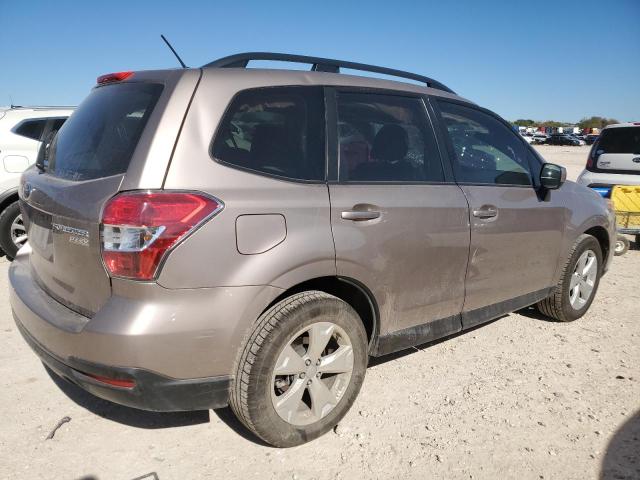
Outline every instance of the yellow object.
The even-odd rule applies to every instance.
[[[622,185],[613,187],[611,195],[611,199],[616,215],[616,220],[618,227],[623,229],[634,228],[632,229],[640,228],[640,186],[629,186]]]

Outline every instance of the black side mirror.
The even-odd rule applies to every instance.
[[[540,174],[540,182],[541,186],[548,190],[552,190],[559,189],[566,180],[567,173],[565,167],[550,163],[545,163],[542,168]]]

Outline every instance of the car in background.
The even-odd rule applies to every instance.
[[[533,145],[534,144],[544,144],[548,143],[549,137],[549,135],[542,133],[536,133],[531,137]]]
[[[560,145],[579,146],[581,141],[568,134],[552,134],[549,138],[547,143],[551,145]]]
[[[527,143],[531,144],[533,141],[532,136],[529,134],[525,133],[521,133],[520,135]]]
[[[579,141],[581,146],[584,145],[586,145],[586,142],[584,137],[585,136],[574,133],[570,133],[569,135]]]
[[[14,106],[7,108],[0,108],[0,248],[10,260],[14,258],[18,250],[26,242],[27,237],[18,203],[18,188],[20,175],[26,168],[35,163],[38,152],[44,139],[53,137],[73,111],[73,107],[19,107]]]
[[[585,136],[585,139],[586,145],[591,145],[596,141],[599,136],[599,134],[589,134]]]
[[[589,154],[585,168],[576,181],[587,186],[610,190],[613,185],[640,185],[640,122],[609,125],[603,129],[597,139],[593,144]],[[607,191],[601,190],[606,195]]]

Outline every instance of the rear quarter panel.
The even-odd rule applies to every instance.
[[[168,257],[157,281],[166,288],[190,288],[224,286],[266,285],[287,288],[308,279],[329,275],[336,275],[335,256],[330,220],[329,195],[327,185],[287,181],[240,170],[217,162],[210,155],[210,146],[218,124],[232,98],[239,90],[270,85],[269,76],[239,75],[231,78],[229,73],[205,70],[185,121],[163,188],[203,191],[219,199],[226,205],[222,211],[179,245]],[[237,217],[257,214],[280,215],[285,218],[286,234],[283,240],[278,236],[278,241],[267,242],[269,248],[261,253],[241,254],[238,246],[247,243],[236,239]],[[257,226],[254,230],[242,228],[243,235],[271,236],[271,232],[261,232]]]

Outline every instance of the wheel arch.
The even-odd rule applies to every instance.
[[[15,201],[19,200],[18,190],[17,186],[4,192],[0,196],[0,213],[9,205]]]
[[[604,227],[600,226],[593,226],[585,231],[584,233],[595,237],[600,245],[602,251],[603,259],[607,259],[611,247],[610,242],[608,231]]]
[[[280,301],[294,294],[310,290],[318,290],[336,296],[351,306],[358,314],[366,330],[369,346],[369,351],[373,350],[378,339],[379,333],[379,312],[377,303],[371,291],[364,285],[360,282],[352,278],[337,276],[324,276],[307,280],[290,287],[274,299],[264,310],[264,312]]]

